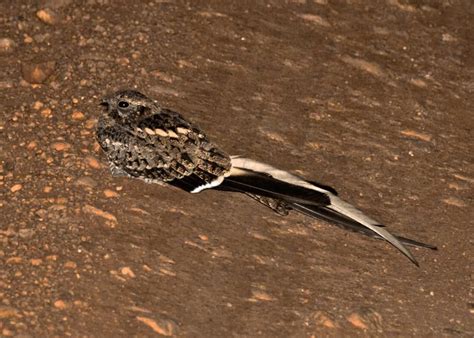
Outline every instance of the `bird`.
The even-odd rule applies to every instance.
[[[316,219],[320,219],[350,231],[359,233],[373,238],[385,240],[397,249],[418,267],[420,265],[406,246],[426,248],[436,250],[435,246],[404,237],[391,234],[385,226],[338,196],[338,192],[330,186],[306,179],[259,161],[240,156],[231,156],[210,140],[206,134],[195,124],[187,120],[179,113],[164,107],[157,101],[135,90],[125,89],[104,97],[100,103],[102,110],[97,124],[96,137],[108,160],[111,174],[116,177],[123,176],[161,185],[171,185],[193,194],[210,189],[228,192],[242,193],[271,209],[279,215],[285,216],[294,211]]]

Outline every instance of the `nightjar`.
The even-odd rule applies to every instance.
[[[286,215],[293,210],[314,218],[322,219],[345,229],[387,241],[398,249],[414,263],[419,264],[404,245],[437,249],[434,246],[389,233],[384,226],[337,196],[337,191],[329,186],[305,179],[263,163],[247,158],[229,155],[210,140],[200,128],[187,120],[178,113],[162,107],[158,102],[135,90],[123,90],[104,98],[101,104],[104,109],[100,117],[97,130],[97,138],[109,161],[111,173],[115,176],[125,176],[142,180],[149,183],[168,184],[192,193],[197,193],[207,189],[213,189],[243,193],[273,210],[281,215]]]

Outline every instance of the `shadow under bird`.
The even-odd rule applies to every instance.
[[[195,193],[210,189],[243,193],[270,208],[281,215],[286,215],[293,210],[314,218],[323,219],[347,230],[361,233],[370,237],[386,240],[400,251],[418,266],[417,262],[405,245],[435,249],[437,247],[403,237],[393,235],[381,224],[353,206],[338,197],[336,190],[328,186],[302,178],[264,163],[238,156],[230,156],[209,140],[202,130],[172,110],[162,108],[158,102],[135,90],[123,90],[104,98],[101,104],[104,108],[99,120],[97,131],[97,138],[109,161],[111,171],[114,176],[125,176],[140,179],[149,183],[168,184],[178,187],[188,192]]]

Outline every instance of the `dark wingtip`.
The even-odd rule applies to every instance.
[[[436,251],[438,250],[437,246],[432,245],[428,244],[424,244],[422,247]]]
[[[419,268],[420,266],[418,262],[408,249],[404,248],[407,250],[405,251],[400,250],[409,260]],[[390,244],[394,245],[391,243],[390,243]]]
[[[404,244],[415,247],[425,248],[433,250],[438,250],[438,248],[436,246],[417,241],[407,238],[400,236],[396,236],[398,240],[399,240]]]
[[[420,266],[418,262],[414,256],[413,256],[409,250],[405,248],[407,252],[399,250],[415,265],[419,268]],[[390,244],[392,244],[391,242]]]

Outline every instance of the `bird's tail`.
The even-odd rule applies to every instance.
[[[435,248],[431,246],[401,237],[393,236],[378,222],[369,217],[353,206],[339,198],[333,188],[307,181],[299,177],[266,164],[245,158],[237,157],[232,157],[232,169],[219,186],[218,189],[238,191],[277,199],[285,201],[294,209],[306,215],[334,222],[342,227],[374,237],[384,239],[399,250],[414,263],[418,266],[417,261],[410,252],[403,244]]]
[[[290,204],[291,208],[301,213],[314,218],[318,218],[335,224],[343,229],[362,234],[372,238],[383,239],[382,237],[359,223],[345,216],[325,207],[321,207],[294,203]],[[437,247],[432,245],[421,242],[400,236],[394,235],[395,238],[405,245],[422,248],[426,248],[434,250],[437,250]],[[378,225],[382,227],[384,225]]]

